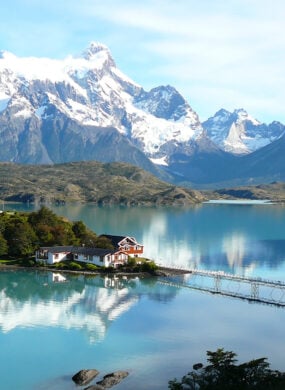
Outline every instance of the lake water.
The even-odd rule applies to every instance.
[[[264,356],[268,357],[273,368],[285,371],[284,325],[285,319],[285,309],[206,293],[172,285],[166,285],[153,278],[144,279],[112,280],[99,277],[91,278],[58,275],[57,279],[50,273],[21,271],[10,272],[1,271],[0,276],[0,330],[1,388],[6,390],[23,389],[62,390],[75,388],[70,377],[81,368],[97,368],[103,374],[119,369],[128,370],[131,374],[116,389],[132,390],[167,389],[167,382],[174,377],[180,377],[191,369],[193,364],[205,360],[206,351],[221,347],[237,352],[241,361]],[[90,205],[55,206],[54,211],[73,220],[82,220],[97,233],[123,234],[132,235],[145,245],[145,255],[165,265],[224,271],[232,274],[285,281],[285,207],[274,205],[206,204],[189,208],[134,208],[114,207],[100,208]],[[11,208],[24,208],[20,204]]]

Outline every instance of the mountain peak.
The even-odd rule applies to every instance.
[[[112,67],[116,67],[115,61],[114,60],[108,47],[105,45],[101,43],[96,41],[92,41],[89,45],[83,52],[81,56],[83,58],[91,63],[92,63],[101,64],[102,67],[110,68]]]
[[[217,112],[214,116],[203,122],[203,126],[209,138],[218,146],[223,150],[235,154],[248,154],[266,145],[279,138],[284,133],[284,126],[275,124],[267,125],[263,124],[252,116],[242,107],[231,112],[222,109]]]
[[[233,120],[244,121],[248,121],[252,123],[253,125],[257,126],[261,124],[261,122],[255,119],[255,118],[248,114],[248,113],[245,109],[241,108],[239,109],[235,109],[233,113],[234,118],[236,118]]]
[[[235,109],[232,114],[234,118],[242,120],[246,120],[250,118],[251,120],[251,118],[246,110],[242,108],[238,108],[240,109]]]
[[[106,54],[111,57],[111,54],[109,48],[105,45],[99,42],[95,41],[91,41],[88,47],[83,51],[82,56],[84,59],[89,60],[93,59],[95,55],[96,58],[98,54],[98,53],[105,54]]]
[[[235,109],[234,112],[234,113],[239,114],[246,114],[247,115],[248,114],[246,110],[242,108],[237,108],[239,109]]]
[[[227,116],[232,113],[229,112],[229,111],[223,108],[222,108],[216,112],[214,116]]]
[[[215,122],[223,122],[228,121],[232,114],[232,113],[227,110],[223,108],[222,108],[216,112],[213,117],[209,118],[208,121],[212,121],[211,120]]]

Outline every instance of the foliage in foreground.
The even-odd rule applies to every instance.
[[[205,367],[200,363],[195,364],[192,371],[187,374],[179,381],[175,378],[174,380],[170,380],[168,388],[172,390],[245,390],[249,389],[264,390],[278,390],[285,389],[285,373],[270,369],[266,358],[255,359],[245,363],[240,364],[236,364],[237,360],[234,358],[238,355],[231,351],[225,351],[221,348],[214,352],[207,351],[207,360],[209,364]]]

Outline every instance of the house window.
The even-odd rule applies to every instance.
[[[74,255],[74,259],[77,260],[78,258],[78,254],[76,252]]]
[[[59,255],[57,252],[54,256],[55,259],[58,259]]]
[[[103,262],[103,257],[100,257],[100,262]]]

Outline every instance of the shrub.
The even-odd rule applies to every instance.
[[[96,265],[92,264],[86,264],[86,269],[89,271],[94,271],[98,270],[98,267]]]
[[[27,259],[23,261],[23,265],[27,267],[34,267],[36,264],[35,260],[31,259]]]
[[[73,270],[82,270],[82,266],[79,264],[75,262],[70,262],[69,264],[69,268]]]
[[[62,269],[67,268],[67,264],[64,262],[58,262],[54,264],[54,267],[57,269]]]
[[[130,267],[135,267],[137,263],[135,259],[136,258],[130,257],[128,259],[127,265]]]
[[[156,264],[152,261],[147,261],[142,264],[142,271],[144,272],[148,272],[153,274],[158,268]]]
[[[34,264],[36,265],[34,266],[43,267],[47,264],[43,261],[42,260],[38,261]]]

